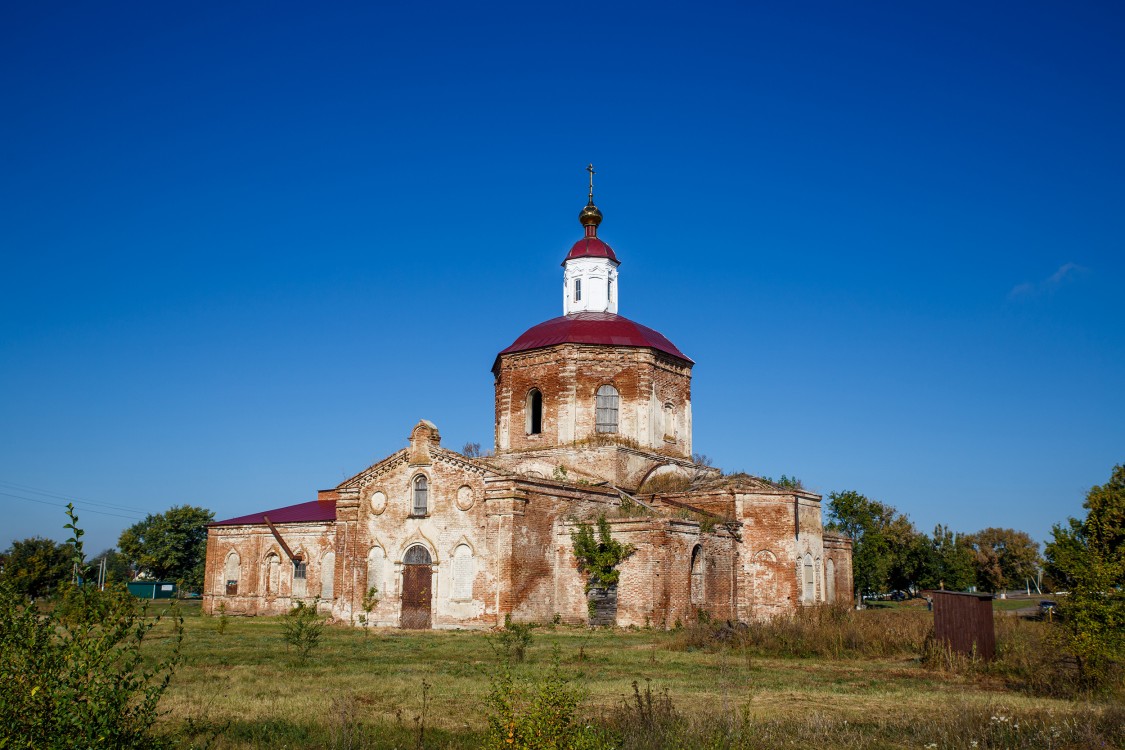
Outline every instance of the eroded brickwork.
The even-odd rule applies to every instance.
[[[502,355],[497,360],[494,370],[496,389],[496,445],[498,454],[597,442],[613,438],[626,445],[682,458],[691,456],[690,364],[652,349],[566,344]],[[611,385],[619,394],[618,423],[614,433],[598,432],[596,422],[596,394],[601,386]],[[540,423],[533,422],[531,394],[536,390],[543,397]]]

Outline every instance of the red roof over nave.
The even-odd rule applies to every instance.
[[[527,330],[512,344],[502,351],[500,355],[569,343],[652,348],[691,363],[691,359],[681,352],[675,345],[659,332],[618,315],[610,313],[584,312],[566,315],[543,322]]]
[[[216,526],[265,524],[264,516],[268,516],[271,522],[276,524],[287,523],[332,521],[336,519],[335,506],[335,501],[325,501],[315,500],[298,504],[215,522],[209,525]]]

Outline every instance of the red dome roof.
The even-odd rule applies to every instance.
[[[607,258],[616,263],[620,263],[617,259],[613,251],[608,244],[595,236],[588,236],[581,239],[573,245],[563,262],[564,266],[567,260],[583,257]]]
[[[564,343],[593,344],[652,348],[691,363],[693,362],[664,336],[657,331],[612,313],[585,312],[562,316],[541,323],[527,330],[511,345],[502,351],[500,355],[552,346]]]

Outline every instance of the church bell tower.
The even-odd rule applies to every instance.
[[[572,247],[563,263],[564,273],[563,295],[564,315],[588,312],[616,314],[618,309],[618,268],[620,264],[611,248],[597,237],[597,230],[602,220],[602,214],[593,201],[593,180],[594,170],[592,164],[587,167],[590,177],[589,197],[588,204],[580,211],[579,219],[584,228],[585,236]]]

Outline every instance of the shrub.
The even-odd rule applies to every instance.
[[[226,607],[225,602],[220,602],[218,609],[218,615],[216,619],[216,632],[220,635],[224,634],[229,623],[229,618],[226,612]]]
[[[505,626],[499,635],[501,650],[506,660],[520,662],[524,661],[526,650],[531,643],[534,625],[514,623],[508,613],[505,617]]]
[[[169,746],[169,739],[152,734],[158,704],[179,661],[182,638],[182,616],[171,614],[174,648],[170,658],[147,666],[141,652],[145,639],[164,616],[147,617],[146,609],[122,587],[112,587],[103,592],[91,586],[70,586],[58,606],[43,612],[5,583],[0,583],[0,748],[69,748],[73,747],[158,748]],[[74,507],[68,505],[75,563],[81,573],[86,569]]]
[[[316,610],[316,603],[310,606],[299,600],[291,611],[287,614],[282,626],[282,637],[285,642],[296,650],[300,661],[304,662],[312,651],[320,644],[324,623],[319,617]]]
[[[490,677],[490,691],[485,700],[488,728],[484,747],[488,750],[590,750],[614,747],[602,733],[579,718],[578,709],[584,697],[582,691],[571,684],[561,671],[558,645],[552,651],[551,668],[534,681],[517,680],[513,675],[510,661],[502,660]]]

